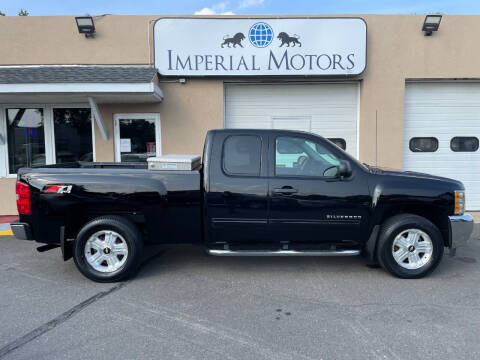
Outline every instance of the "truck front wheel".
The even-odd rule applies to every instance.
[[[139,266],[143,250],[143,244],[140,232],[135,225],[126,219],[118,216],[107,216],[97,218],[87,223],[79,232],[74,244],[74,260],[77,267],[81,273],[90,279],[99,282],[113,282],[123,280],[131,276],[135,273]]]
[[[437,227],[427,219],[413,214],[401,214],[393,217],[387,220],[382,226],[379,236],[379,240],[377,248],[377,257],[381,266],[395,276],[402,278],[421,278],[432,272],[438,265],[443,257],[444,247],[442,236]]]

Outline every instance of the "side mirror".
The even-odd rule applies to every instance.
[[[338,166],[338,176],[341,177],[350,177],[352,173],[352,170],[351,166],[349,162],[345,160],[340,160],[340,162]]]

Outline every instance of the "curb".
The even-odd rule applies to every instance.
[[[13,233],[10,227],[10,223],[0,223],[0,236],[12,236],[13,234]]]

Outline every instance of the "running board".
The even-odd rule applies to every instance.
[[[207,249],[207,253],[211,255],[218,256],[353,256],[360,255],[360,250],[311,250],[307,251],[287,250],[238,250],[238,251],[218,249]]]

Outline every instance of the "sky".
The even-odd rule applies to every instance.
[[[212,0],[118,0],[114,1],[92,0],[65,0],[61,1],[45,0],[0,0],[0,10],[7,15],[16,15],[21,8],[26,9],[30,15],[66,15],[137,14],[203,14],[207,15],[216,14],[237,14],[241,15],[262,14],[269,15],[296,14],[413,14],[434,13],[438,12],[446,14],[480,14],[480,0],[402,0],[393,1],[385,0],[222,0],[218,1]]]

